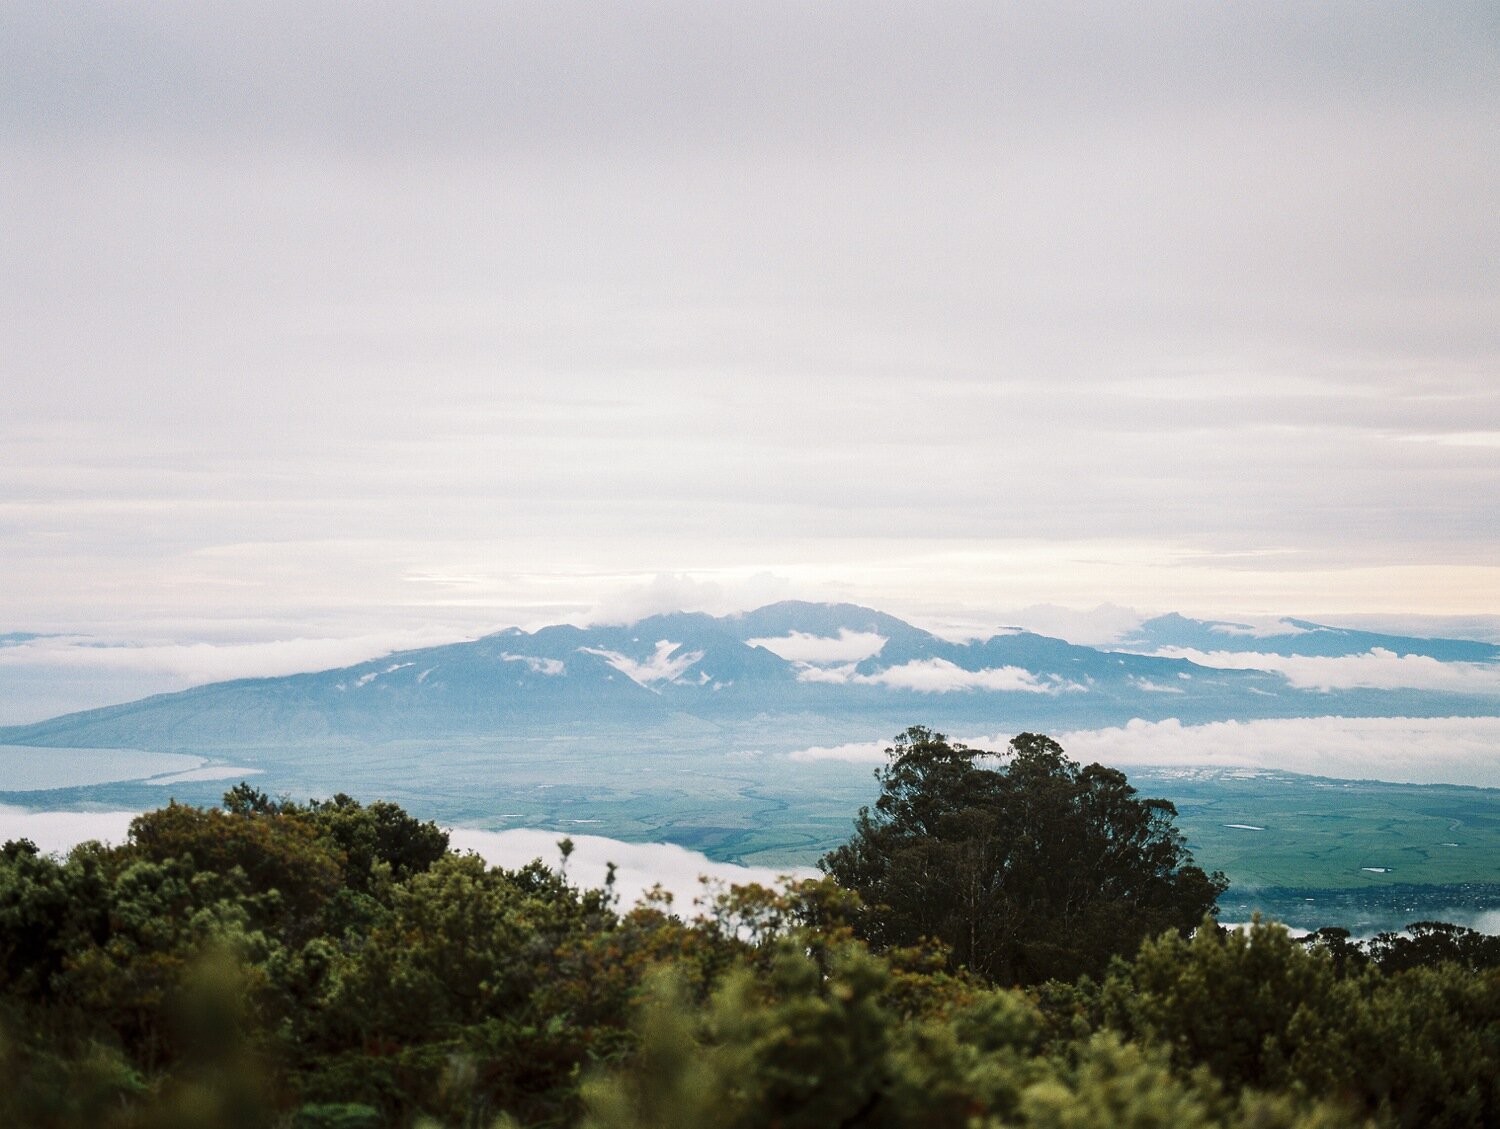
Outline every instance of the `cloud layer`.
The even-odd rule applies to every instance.
[[[672,895],[673,910],[686,917],[692,916],[694,901],[705,894],[704,877],[723,885],[756,883],[774,887],[785,877],[814,877],[817,872],[808,868],[773,869],[714,862],[702,854],[671,844],[636,844],[598,836],[520,829],[495,832],[456,827],[449,832],[454,849],[475,851],[492,865],[516,868],[538,857],[554,869],[561,862],[557,843],[566,836],[575,846],[565,868],[570,880],[583,887],[603,886],[608,863],[616,864],[616,887],[623,905],[629,906],[658,885]]]
[[[670,844],[635,844],[593,835],[567,835],[549,831],[518,829],[497,832],[457,827],[449,830],[452,849],[478,853],[489,865],[516,868],[538,858],[555,870],[561,863],[558,841],[570,837],[575,848],[566,865],[567,876],[581,887],[603,887],[609,862],[616,865],[616,887],[622,906],[630,906],[658,886],[671,895],[673,911],[687,918],[694,915],[694,902],[715,888],[738,884],[778,885],[786,878],[815,877],[817,872],[809,868],[770,869],[715,862],[700,853]],[[94,839],[117,845],[125,841],[131,820],[139,813],[130,811],[80,812],[40,812],[0,806],[0,842],[27,837],[45,852],[64,854],[79,842]]]
[[[0,147],[9,221],[0,252],[0,544],[0,629],[222,621],[339,622],[361,635],[398,615],[454,625],[639,614],[691,606],[842,593],[899,613],[955,617],[1028,603],[1238,612],[1474,614],[1500,605],[1500,341],[1497,337],[1500,40],[1490,3],[1218,6],[1183,19],[1181,5],[806,5],[771,2],[546,5],[277,3],[70,6],[17,0],[0,43]]]
[[[644,660],[636,660],[620,653],[605,649],[584,647],[580,651],[604,658],[611,666],[639,684],[649,688],[660,682],[673,682],[703,658],[703,651],[681,651],[682,644],[666,640],[656,642],[652,655]]]
[[[1169,647],[1153,652],[1163,657],[1184,659],[1206,667],[1271,671],[1282,674],[1293,687],[1326,691],[1361,688],[1388,690],[1413,689],[1500,695],[1500,664],[1444,661],[1428,656],[1396,653],[1384,648],[1374,648],[1363,654],[1340,656],[1291,656],[1245,651],[1224,651],[1206,652],[1191,648]]]
[[[1416,719],[1395,717],[1383,718],[1308,717],[1185,725],[1175,718],[1155,723],[1136,719],[1121,727],[1060,732],[1054,735],[1072,759],[1124,767],[1150,766],[1262,768],[1354,779],[1375,779],[1401,783],[1453,783],[1500,788],[1500,717]],[[869,764],[885,764],[887,742],[858,742],[829,747],[814,747],[789,753],[792,760],[830,760]],[[956,736],[969,747],[1002,752],[1011,737],[1007,735]]]
[[[1500,745],[1500,717],[1431,719],[1314,717],[1185,725],[1174,719],[1153,723],[1136,720],[1123,727],[1061,733],[1057,737],[1074,759],[1120,765],[1194,765],[1255,767],[1355,779],[1375,779],[1406,783],[1453,783],[1500,788],[1500,763],[1494,752]]]
[[[749,639],[745,642],[752,646],[760,646],[787,660],[813,664],[823,664],[856,662],[879,654],[887,641],[885,637],[873,632],[858,632],[842,627],[836,636],[826,637],[803,632],[794,631],[785,636]]]

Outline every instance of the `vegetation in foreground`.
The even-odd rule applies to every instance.
[[[997,763],[918,728],[893,746],[875,810],[860,813],[851,841],[824,860],[828,878],[777,892],[751,887],[723,891],[690,923],[661,898],[624,911],[609,888],[582,891],[539,862],[510,871],[449,850],[445,833],[388,803],[276,801],[242,784],[215,810],[172,805],[137,818],[125,846],[84,845],[56,860],[19,841],[0,848],[0,1123],[18,1126],[283,1126],[294,1129],[396,1125],[644,1127],[960,1127],[1480,1125],[1500,1124],[1500,940],[1432,922],[1361,945],[1330,928],[1299,944],[1274,924],[1224,933],[1206,916],[1224,883],[1193,866],[1165,802],[1138,798],[1120,773],[1072,762],[1048,739],[1023,734]]]

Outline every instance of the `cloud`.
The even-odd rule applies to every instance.
[[[673,895],[673,911],[690,918],[695,900],[705,894],[701,876],[726,885],[755,883],[776,887],[788,876],[797,879],[817,876],[815,869],[753,867],[713,861],[702,854],[676,845],[630,843],[605,837],[521,828],[497,832],[468,828],[451,828],[449,841],[453,850],[477,852],[489,865],[516,868],[538,858],[555,869],[560,863],[557,841],[570,837],[575,849],[567,864],[567,874],[574,883],[584,887],[602,887],[608,862],[617,864],[616,885],[622,905],[629,906],[658,884]],[[131,820],[141,813],[130,811],[79,812],[31,811],[13,807],[0,807],[0,842],[27,837],[45,852],[63,854],[79,843],[93,839],[113,844],[125,842]]]
[[[821,666],[804,663],[799,665],[795,675],[798,681],[809,683],[846,684],[856,677],[856,662],[834,666]]]
[[[1082,763],[1097,762],[1115,766],[1269,769],[1349,779],[1376,779],[1399,783],[1453,783],[1500,788],[1500,762],[1493,751],[1500,746],[1500,717],[1415,719],[1402,717],[1360,718],[1325,716],[1184,725],[1178,718],[1151,723],[1138,718],[1121,727],[1063,731],[1053,734],[1071,758]],[[799,749],[786,755],[794,761],[830,761],[877,765],[886,764],[889,741],[871,741]],[[1012,734],[955,735],[954,740],[976,750],[1004,751]]]
[[[870,741],[849,743],[832,746],[815,746],[790,752],[788,758],[795,761],[815,761],[824,760],[870,764],[883,764],[888,760],[885,750],[888,746],[887,742]]]
[[[1311,629],[1299,627],[1285,619],[1277,619],[1258,623],[1216,623],[1211,625],[1210,630],[1214,633],[1239,637],[1260,638],[1290,636],[1308,633]]]
[[[614,668],[641,685],[650,688],[654,683],[675,681],[692,666],[703,658],[704,652],[697,651],[674,654],[683,645],[662,639],[657,642],[652,656],[644,661],[638,661],[619,653],[605,649],[585,647],[579,648],[580,652],[596,655],[603,658]]]
[[[1500,717],[1415,719],[1398,717],[1350,718],[1331,716],[1185,725],[1175,719],[1152,723],[1137,719],[1122,727],[1061,732],[1055,736],[1072,758],[1084,762],[1097,761],[1111,765],[1196,766],[1261,768],[1354,779],[1375,779],[1404,783],[1457,783],[1489,787],[1500,787],[1500,763],[1494,752],[1500,745]]]
[[[1037,605],[1001,613],[1006,622],[1036,633],[1062,639],[1078,645],[1103,646],[1129,637],[1148,617],[1133,609],[1105,603],[1091,609],[1080,609],[1048,604]]]
[[[140,813],[131,811],[39,812],[11,807],[0,807],[0,841],[28,838],[46,853],[64,854],[78,843],[90,840],[119,844],[125,841],[131,821]]]
[[[623,905],[630,905],[657,884],[672,893],[674,910],[689,917],[694,901],[704,893],[700,875],[727,884],[757,883],[770,886],[778,885],[783,876],[812,877],[818,873],[808,868],[771,869],[716,862],[701,854],[673,844],[639,844],[592,835],[525,829],[498,832],[456,827],[449,832],[453,849],[474,851],[491,864],[514,869],[538,857],[555,869],[561,860],[557,844],[564,837],[571,839],[575,848],[566,866],[569,879],[584,887],[602,887],[608,862],[617,864],[616,885]]]
[[[1465,639],[1500,644],[1500,616],[1479,614],[1466,616],[1436,616],[1388,613],[1384,614],[1345,614],[1339,621],[1342,626],[1362,630],[1388,634],[1437,638]]]
[[[0,429],[0,620],[8,627],[148,619],[168,607],[206,616],[392,609],[545,604],[625,623],[657,611],[767,602],[737,595],[746,575],[794,576],[798,594],[855,584],[860,599],[958,615],[994,601],[1186,601],[1224,611],[1321,606],[1465,612],[1497,606],[1500,515],[1494,446],[1399,440],[1497,432],[1494,324],[1500,170],[1484,143],[1500,89],[1492,4],[1414,5],[1218,5],[1185,21],[1176,5],[852,6],[729,3],[717,4],[412,6],[299,5],[20,5],[0,42],[0,160],[9,173],[0,296],[6,402]],[[657,573],[661,583],[610,596],[627,578]]]
[[[1282,674],[1293,687],[1325,691],[1344,689],[1411,689],[1476,694],[1500,694],[1500,663],[1447,662],[1429,656],[1402,654],[1378,647],[1361,654],[1342,656],[1287,656],[1249,651],[1224,651],[1206,652],[1192,648],[1164,647],[1152,653],[1159,657],[1183,659],[1211,668],[1267,671]]]
[[[565,674],[566,668],[565,663],[560,660],[549,658],[502,653],[499,657],[505,662],[522,662],[531,672],[551,676],[559,676]]]
[[[648,582],[623,585],[606,594],[580,621],[584,625],[629,625],[651,616],[686,611],[722,615],[753,609],[788,597],[794,588],[788,579],[766,571],[745,575],[727,575],[710,580],[683,573],[658,573]]]
[[[971,671],[939,658],[912,661],[867,675],[856,673],[853,665],[828,668],[806,666],[798,671],[798,680],[809,682],[826,682],[884,686],[893,689],[938,694],[979,690],[1008,692],[1053,693],[1084,688],[1052,676],[1040,677],[1020,667],[1007,666]]]
[[[1185,694],[1185,689],[1180,686],[1163,683],[1140,677],[1131,678],[1131,682],[1137,689],[1152,693],[1177,694]]]
[[[137,643],[104,641],[84,636],[41,637],[0,649],[0,667],[42,667],[166,674],[195,684],[239,678],[268,677],[313,672],[353,665],[399,650],[433,646],[460,641],[466,636],[443,630],[413,629],[338,638],[305,638],[233,643]]]
[[[879,654],[888,640],[876,632],[859,632],[841,627],[837,636],[829,637],[794,631],[785,636],[750,639],[745,642],[752,646],[760,646],[786,660],[816,664],[857,661]]]
[[[1020,667],[1010,666],[969,671],[943,659],[934,658],[925,660],[914,660],[900,666],[890,668],[869,676],[855,676],[855,681],[926,693],[944,693],[977,690],[1052,693],[1064,687],[1054,680],[1045,680]]]

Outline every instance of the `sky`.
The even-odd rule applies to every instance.
[[[1114,622],[1144,612],[1475,619],[1500,609],[1500,7],[1481,3],[783,4],[37,3],[10,0],[0,53],[0,627],[173,647],[185,677],[214,675],[216,648],[265,648],[268,672],[294,651],[325,665],[512,625],[627,617],[677,607],[725,611],[783,598],[848,599],[931,622],[1008,622],[1012,609]]]

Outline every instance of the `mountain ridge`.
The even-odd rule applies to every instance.
[[[1115,648],[1083,646],[1031,631],[1006,631],[960,644],[863,605],[786,601],[730,616],[681,611],[649,616],[630,624],[504,629],[463,642],[407,649],[330,670],[219,682],[0,730],[0,742],[17,745],[182,749],[497,736],[508,732],[629,728],[644,732],[675,723],[746,725],[758,717],[808,717],[902,726],[920,718],[955,725],[985,722],[1079,727],[1171,718],[1207,720],[1346,712],[1366,716],[1392,712],[1392,693],[1362,688],[1334,691],[1301,689],[1273,670],[1215,668],[1169,652],[1235,649],[1268,655],[1359,656],[1371,648],[1471,664],[1500,660],[1500,647],[1459,640],[1420,640],[1286,621],[1287,631],[1169,615],[1150,620]],[[1494,713],[1500,704],[1494,696],[1413,689],[1399,694],[1402,709],[1421,716]]]

